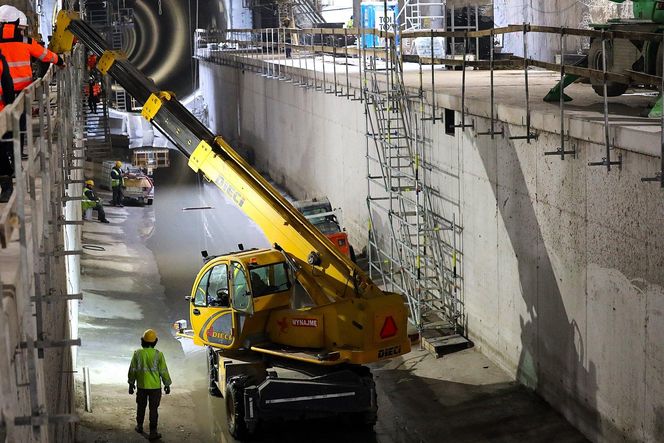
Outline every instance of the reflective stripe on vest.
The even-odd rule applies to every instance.
[[[111,187],[116,187],[120,186],[120,174],[116,169],[112,169],[111,172]]]
[[[20,61],[16,62],[8,62],[8,65],[10,68],[13,67],[30,66],[30,62],[28,61]]]
[[[92,190],[85,188],[83,192],[82,205],[82,210],[85,211],[85,210],[94,208],[96,205],[96,201],[92,200],[90,196],[87,194]]]
[[[165,385],[170,385],[171,381],[168,373],[163,355],[157,350],[153,348],[144,348],[134,352],[128,374],[128,381],[131,385],[135,380],[138,388],[149,389],[156,389],[160,388],[162,379]],[[153,358],[149,358],[150,352],[154,352]]]
[[[138,372],[150,372],[159,373],[159,367],[158,369],[159,359],[159,351],[155,349],[155,355],[151,365],[148,367],[143,366],[143,361],[139,360],[137,367],[131,366],[130,371],[135,373]]]

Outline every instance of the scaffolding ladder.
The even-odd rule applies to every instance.
[[[365,106],[367,145],[367,201],[369,216],[369,271],[372,278],[377,275],[386,289],[399,291],[405,295],[412,322],[422,335],[429,328],[444,329],[450,334],[463,334],[463,305],[460,294],[459,276],[456,271],[457,253],[456,238],[459,231],[453,216],[451,222],[434,210],[432,197],[437,191],[428,181],[423,162],[424,150],[420,124],[412,125],[411,98],[406,91],[394,37],[383,38],[384,46],[377,48],[363,48],[363,95]],[[387,225],[383,232],[387,231],[389,235],[381,237],[376,225]],[[396,27],[387,22],[383,29],[394,33]],[[446,230],[450,233],[447,240],[442,236]]]

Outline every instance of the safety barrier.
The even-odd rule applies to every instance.
[[[491,77],[490,100],[492,129],[485,135],[493,136],[501,133],[493,128],[496,124],[493,79],[495,70],[514,69],[523,70],[525,95],[526,131],[522,138],[529,142],[537,137],[531,127],[531,101],[528,76],[529,69],[539,68],[560,74],[560,85],[550,92],[547,101],[558,102],[561,125],[560,132],[560,147],[545,155],[574,158],[575,151],[566,139],[566,98],[562,89],[577,78],[586,78],[602,93],[604,130],[604,152],[601,160],[589,162],[588,166],[603,166],[610,172],[613,166],[621,167],[622,158],[613,156],[613,147],[608,99],[612,95],[609,88],[619,85],[639,85],[655,91],[664,89],[664,77],[628,69],[616,73],[607,62],[613,58],[612,47],[618,41],[649,42],[660,46],[664,36],[660,33],[620,30],[581,29],[523,24],[480,30],[451,31],[432,29],[400,31],[392,24],[387,23],[384,30],[361,28],[338,29],[328,28],[299,29],[283,28],[249,29],[233,29],[196,34],[196,57],[206,60],[259,72],[267,77],[290,81],[325,92],[360,100],[361,96],[355,93],[364,89],[362,62],[352,63],[352,59],[372,58],[386,60],[394,57],[399,65],[410,62],[419,64],[420,84],[420,96],[428,79],[424,66],[431,70],[430,89],[436,90],[436,81],[433,73],[436,66],[458,68],[463,71],[461,117],[463,129],[467,127],[465,109],[466,69],[488,69]],[[565,57],[561,57],[561,63],[551,63],[529,57],[528,38],[530,34],[545,34],[557,39],[564,54],[568,39],[587,39],[598,43],[592,66],[586,67],[566,62]],[[488,59],[480,60],[476,54],[467,54],[471,40],[478,46],[481,39],[493,41],[496,37],[510,34],[521,35],[523,55],[498,60],[490,50]],[[651,112],[651,117],[659,119],[662,132],[660,147],[661,169],[654,174],[641,180],[647,182],[657,182],[664,189],[664,115],[660,99]],[[463,42],[466,54],[436,56],[434,40],[440,38],[455,39]],[[404,47],[412,45],[415,39],[430,39],[429,54],[407,55]],[[436,112],[435,93],[431,104]],[[313,85],[308,72],[313,70]],[[317,64],[315,57],[322,57]]]

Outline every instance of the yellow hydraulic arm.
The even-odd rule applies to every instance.
[[[270,242],[278,244],[296,263],[299,268],[296,273],[298,280],[308,292],[318,307],[338,302],[361,299],[368,300],[383,297],[392,299],[386,306],[395,306],[394,295],[385,293],[378,288],[359,267],[343,254],[273,187],[220,137],[213,134],[201,123],[169,92],[159,91],[155,84],[139,71],[120,54],[107,49],[105,41],[74,12],[61,11],[58,16],[52,44],[53,49],[62,52],[70,51],[74,35],[100,58],[98,69],[114,78],[127,92],[144,105],[142,115],[164,133],[189,160],[188,164],[194,171],[202,173],[206,179],[214,183],[240,208],[259,225]],[[403,345],[400,354],[409,350],[405,324],[407,314],[402,302],[395,309],[394,316],[400,320],[399,340]]]

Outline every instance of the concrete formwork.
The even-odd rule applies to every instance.
[[[657,186],[641,183],[640,178],[658,169],[659,159],[652,154],[657,146],[640,146],[654,135],[645,132],[621,141],[623,163],[621,171],[587,167],[588,161],[596,161],[602,152],[600,125],[581,113],[572,122],[571,130],[583,135],[583,140],[574,139],[578,155],[575,159],[543,156],[560,145],[555,111],[542,110],[532,121],[539,126],[539,139],[533,142],[476,136],[477,129],[447,135],[443,124],[429,126],[433,140],[430,161],[442,169],[457,173],[460,179],[455,187],[440,173],[432,172],[432,180],[458,196],[463,237],[464,277],[467,333],[479,348],[526,385],[533,388],[593,440],[621,441],[626,440],[661,441],[664,437],[664,368],[660,340],[664,327],[661,313],[664,302],[664,237],[657,233],[664,217],[664,198]],[[366,147],[363,104],[230,68],[201,62],[201,87],[210,104],[210,129],[223,135],[298,198],[327,195],[334,205],[343,206],[344,220],[354,244],[366,245]],[[507,136],[525,134],[525,128],[518,124],[518,102],[497,107]],[[477,128],[488,128],[488,119],[471,114],[486,115],[486,92],[484,98],[465,104]],[[458,91],[437,91],[438,104],[460,111]],[[631,124],[622,130],[639,134]]]

